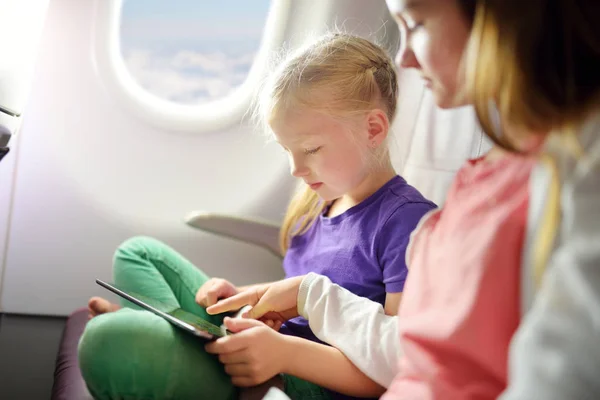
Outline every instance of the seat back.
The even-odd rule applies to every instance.
[[[479,157],[489,150],[490,143],[477,123],[473,108],[469,106],[451,110],[442,110],[437,107],[430,91],[425,89],[421,79],[417,73],[411,70],[402,70],[399,75],[399,94],[398,109],[392,129],[391,148],[392,158],[395,168],[409,183],[421,191],[423,195],[440,206],[444,203],[447,191],[457,171],[467,159]]]

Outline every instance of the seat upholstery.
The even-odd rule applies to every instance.
[[[88,400],[92,399],[86,387],[81,374],[78,363],[77,350],[79,340],[88,321],[88,312],[87,308],[83,308],[77,310],[70,315],[66,323],[61,340],[59,350],[56,361],[51,399],[54,400]]]

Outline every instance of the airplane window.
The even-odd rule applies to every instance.
[[[271,0],[169,0],[124,0],[121,8],[120,42],[121,54],[132,77],[147,91],[162,98],[181,104],[194,105],[208,102],[226,96],[243,83],[247,76],[260,45]]]

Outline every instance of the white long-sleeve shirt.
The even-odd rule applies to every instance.
[[[319,339],[338,348],[366,375],[384,387],[388,387],[394,377],[399,356],[398,316],[387,316],[380,304],[359,296],[331,282],[327,277],[310,272],[302,281],[298,297],[298,313],[308,319],[311,329]],[[289,400],[288,396],[277,388],[271,388],[263,400]]]
[[[387,316],[381,304],[377,303],[356,295],[345,289],[333,283],[326,277],[311,272],[303,279],[298,296],[298,312],[309,321],[310,328],[319,339],[334,346],[340,350],[367,376],[384,387],[388,387],[395,375],[400,352],[398,325],[398,316]]]

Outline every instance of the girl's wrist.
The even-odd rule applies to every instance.
[[[297,352],[301,351],[303,339],[292,336],[280,334],[282,335],[281,346],[279,350],[281,362],[280,373],[282,373],[290,375],[294,375],[294,369],[295,361],[297,358]]]

